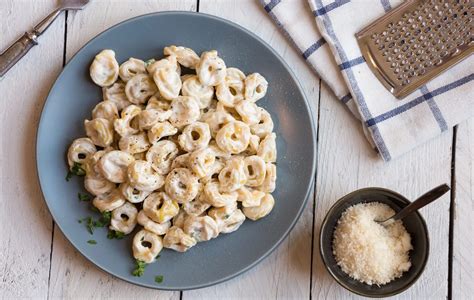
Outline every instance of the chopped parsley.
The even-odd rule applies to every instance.
[[[111,217],[111,212],[109,211],[105,211],[107,212],[103,212],[101,217],[96,221],[94,221],[94,226],[97,227],[104,227],[110,223]]]
[[[132,275],[135,276],[139,277],[143,275],[146,267],[146,263],[142,261],[137,259],[135,262],[136,266],[134,270],[132,271]]]
[[[98,243],[94,240],[88,240],[87,243],[90,244],[94,245]]]
[[[113,230],[110,230],[107,235],[107,238],[110,239],[123,239],[125,236],[126,235],[122,232]]]
[[[78,195],[79,202],[80,201],[90,201],[90,196],[86,194],[83,194],[79,192]]]
[[[145,62],[145,67],[147,67],[155,62],[155,59],[150,59],[146,61]]]
[[[69,170],[65,179],[67,180],[65,181],[69,181],[72,177],[74,175],[78,176],[82,176],[86,175],[86,173],[84,169],[82,168],[82,164],[75,162],[74,163],[74,164],[70,170]]]
[[[164,278],[163,275],[157,275],[159,276],[155,276],[155,282],[158,283],[162,283]]]
[[[78,220],[79,223],[85,223],[85,225],[87,229],[90,234],[93,234],[94,229],[97,228],[104,227],[110,223],[111,216],[111,212],[104,212],[101,217],[97,220],[94,220],[91,216]]]

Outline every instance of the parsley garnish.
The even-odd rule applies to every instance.
[[[94,245],[98,243],[94,240],[88,240],[87,243],[89,244],[93,244]]]
[[[155,62],[155,59],[150,59],[146,61],[145,62],[145,67],[147,67]]]
[[[94,228],[97,228],[104,227],[110,223],[111,216],[111,212],[103,212],[102,216],[97,220],[94,220],[91,216],[78,220],[79,224],[84,222],[87,229],[90,234],[93,234]]]
[[[136,266],[136,268],[132,271],[132,275],[135,276],[139,277],[143,275],[146,267],[146,263],[142,261],[137,259],[135,262]]]
[[[92,217],[87,217],[82,220],[85,221],[86,221],[86,227],[89,233],[92,234],[93,234],[94,227],[94,223]]]
[[[74,175],[78,176],[82,176],[86,175],[86,173],[84,169],[83,169],[81,164],[76,162],[75,161],[73,167],[69,170],[65,179],[67,180],[65,181],[69,181],[72,177]]]
[[[122,232],[113,230],[110,230],[107,235],[107,238],[110,239],[123,239],[125,236],[126,235]]]
[[[79,192],[78,195],[79,202],[80,201],[90,201],[90,196],[86,194],[83,194]]]
[[[94,226],[97,227],[103,227],[109,224],[110,222],[111,216],[111,212],[107,211],[109,212],[103,212],[101,217],[96,221],[94,221]]]
[[[158,283],[162,283],[163,281],[163,277],[164,279],[163,275],[157,275],[159,276],[155,276],[155,282]]]
[[[230,216],[231,215],[227,214],[224,216],[224,219],[228,219]]]

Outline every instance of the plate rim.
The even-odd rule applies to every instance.
[[[39,120],[37,124],[35,147],[36,173],[42,197],[54,222],[66,239],[74,248],[79,253],[96,267],[107,274],[131,284],[155,290],[170,291],[181,291],[201,289],[219,284],[228,281],[245,273],[260,263],[279,247],[293,229],[300,218],[307,205],[310,194],[314,187],[314,175],[316,171],[317,153],[317,132],[315,126],[313,111],[306,95],[298,79],[293,71],[279,53],[276,52],[268,43],[248,29],[236,23],[220,17],[206,13],[189,11],[170,10],[168,11],[161,11],[143,14],[126,19],[108,27],[87,41],[83,46],[79,48],[64,66],[54,81],[42,106]],[[242,31],[259,42],[266,48],[275,55],[290,75],[295,83],[297,88],[303,97],[303,102],[308,112],[311,130],[311,140],[313,157],[311,164],[311,176],[308,183],[303,202],[294,219],[288,228],[280,238],[263,254],[257,259],[247,266],[232,274],[204,284],[195,285],[191,285],[184,287],[164,287],[157,285],[152,285],[145,283],[132,281],[127,278],[108,270],[78,248],[74,242],[67,235],[53,213],[43,190],[43,183],[41,179],[38,156],[39,158],[39,137],[42,132],[41,127],[51,94],[63,74],[68,68],[70,64],[81,51],[91,43],[111,30],[126,24],[148,17],[159,17],[163,15],[174,15],[197,16],[222,22],[238,30]]]

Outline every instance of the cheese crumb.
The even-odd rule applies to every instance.
[[[395,211],[387,205],[377,202],[371,202],[369,203],[361,203],[350,207],[345,210],[338,222],[334,232],[333,243],[333,253],[337,262],[341,269],[351,277],[361,282],[371,285],[383,285],[399,277],[410,268],[411,264],[408,253],[413,249],[410,236],[400,220],[395,221],[384,227],[373,220],[384,220],[395,214]]]

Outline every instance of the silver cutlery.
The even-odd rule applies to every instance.
[[[89,0],[60,0],[58,7],[39,23],[32,30],[27,32],[3,52],[0,55],[0,78],[4,76],[32,47],[38,44],[37,38],[42,35],[61,13],[66,10],[80,10],[88,4]]]
[[[393,221],[402,219],[411,213],[427,205],[441,197],[444,194],[450,190],[450,188],[447,184],[443,184],[427,192],[418,198],[410,204],[401,210],[396,214],[384,220],[374,220],[378,223],[384,226],[390,225]]]

